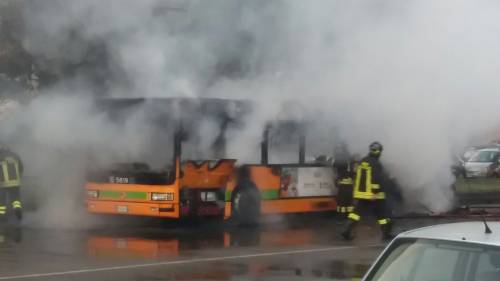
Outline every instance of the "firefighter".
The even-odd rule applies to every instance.
[[[22,206],[20,196],[21,177],[23,172],[23,165],[18,155],[11,151],[4,145],[0,145],[0,217],[6,218],[10,209],[18,220],[22,220]]]
[[[354,204],[354,210],[349,213],[346,228],[342,233],[343,238],[347,240],[353,239],[352,231],[361,219],[366,212],[372,212],[376,218],[379,225],[380,225],[384,240],[392,239],[391,229],[392,224],[388,216],[386,205],[386,196],[384,191],[385,181],[385,177],[382,165],[379,161],[383,148],[379,142],[372,142],[369,147],[369,155],[362,159],[357,168],[353,192]]]
[[[347,214],[353,211],[353,190],[354,162],[352,158],[349,154],[345,146],[341,145],[335,149],[335,159],[333,165],[337,175],[336,182],[336,186],[338,187],[337,202],[337,213],[347,216]]]

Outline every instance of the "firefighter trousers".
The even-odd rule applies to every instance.
[[[349,220],[344,231],[342,232],[342,236],[347,240],[353,239],[353,235],[352,233],[355,227],[362,218],[362,216],[370,213],[374,215],[377,221],[380,226],[383,236],[383,240],[389,240],[393,238],[393,236],[391,232],[392,228],[392,223],[389,218],[387,214],[386,203],[385,199],[378,199],[376,200],[354,200],[354,208],[353,212],[349,213],[348,218]]]
[[[18,186],[14,187],[0,188],[0,217],[7,215],[9,211],[15,212],[19,212],[22,208],[21,200],[20,195],[20,187]]]
[[[353,203],[353,185],[351,184],[338,184],[337,205],[338,203],[337,210],[338,213],[347,214],[354,211]]]
[[[386,203],[385,199],[371,200],[362,200],[356,199],[358,200],[354,200],[354,207],[353,211],[349,213],[348,218],[353,221],[358,222],[367,214],[373,214],[377,220],[378,224],[382,226],[382,225],[386,225],[390,223],[387,210]]]

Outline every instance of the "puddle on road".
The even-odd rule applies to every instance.
[[[274,264],[268,265],[255,263],[247,265],[248,271],[239,275],[248,276],[257,275],[264,280],[294,278],[302,280],[320,279],[337,280],[354,280],[362,278],[364,274],[368,269],[371,261],[370,260],[362,261],[353,261],[331,260],[333,261],[322,262],[306,265],[294,264],[290,265],[280,264]],[[233,276],[237,276],[238,272],[233,272]]]
[[[160,234],[153,236],[149,233],[142,235],[126,235],[110,234],[106,235],[94,233],[88,237],[87,246],[89,256],[98,260],[168,260],[190,256],[190,252],[197,250],[217,249],[260,249],[266,251],[276,251],[280,248],[299,248],[304,246],[325,245],[331,244],[334,235],[332,230],[325,228],[320,230],[312,227],[308,228],[268,230],[264,229],[235,229],[219,231],[201,231],[195,235],[191,232],[172,236]],[[352,256],[348,252],[336,254],[331,257],[326,254],[320,255],[310,254],[306,256],[298,255],[289,255],[266,257],[255,259],[238,259],[205,263],[174,266],[175,270],[164,268],[152,268],[146,273],[142,273],[139,280],[273,280],[356,280],[361,278],[368,268],[377,251],[370,249],[360,255]]]
[[[312,248],[336,245],[351,245],[338,241],[338,233],[341,225],[330,220],[318,220],[287,227],[280,222],[271,226],[252,229],[219,227],[211,225],[201,227],[193,226],[172,228],[152,227],[122,228],[112,227],[95,231],[69,230],[55,230],[0,228],[0,272],[22,272],[29,267],[31,272],[64,271],[70,269],[90,268],[174,260],[187,260],[194,258],[219,256],[246,255],[250,253],[285,251],[307,247]],[[354,280],[361,277],[381,249],[377,248],[363,249],[291,255],[281,255],[243,259],[230,259],[216,261],[143,268],[134,271],[122,270],[113,273],[125,280],[288,280]],[[362,225],[357,229],[358,239],[364,243],[379,243],[379,228],[372,225]],[[413,221],[401,221],[399,228],[432,223]],[[371,238],[371,242],[364,241]]]
[[[294,280],[360,280],[369,267],[370,260],[346,261],[337,260],[325,261],[314,259],[292,262],[287,259],[275,259],[263,261],[246,260],[241,262],[217,262],[209,266],[202,265],[188,268],[178,267],[175,271],[166,269],[155,269],[142,274],[135,279],[143,281],[156,280],[205,280],[222,281],[237,280],[241,281],[252,280],[281,280],[285,281]]]
[[[109,235],[104,235],[97,233],[89,235],[87,242],[88,253],[91,257],[98,258],[123,259],[160,259],[170,257],[177,257],[182,255],[186,252],[197,250],[247,247],[274,248],[312,245],[325,242],[321,234],[314,230],[310,229],[267,230],[255,229],[232,229],[234,230],[212,232],[202,231],[196,234],[191,233],[172,235],[166,235],[159,237],[154,237],[149,234],[141,235],[119,235],[115,234]]]

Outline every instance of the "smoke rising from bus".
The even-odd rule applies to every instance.
[[[500,114],[497,108],[500,83],[496,77],[500,69],[500,40],[495,36],[500,27],[499,4],[494,1],[314,1],[105,1],[28,1],[23,5],[24,29],[23,45],[34,57],[39,70],[53,73],[55,82],[44,90],[44,94],[24,110],[22,115],[4,135],[15,136],[21,131],[26,141],[16,142],[15,147],[24,158],[28,170],[36,171],[57,190],[78,192],[84,172],[79,165],[93,163],[84,156],[89,149],[96,151],[101,161],[131,159],[152,147],[147,133],[133,134],[137,127],[144,129],[133,113],[121,127],[99,118],[86,101],[92,97],[215,97],[255,100],[259,104],[243,129],[229,132],[227,157],[253,162],[258,161],[258,146],[263,128],[269,120],[290,117],[309,121],[309,155],[331,154],[334,148],[328,143],[343,140],[354,154],[364,155],[370,142],[377,140],[385,145],[383,161],[408,196],[435,211],[443,211],[450,207],[453,198],[449,188],[453,181],[450,169],[453,153],[473,139],[496,127]],[[50,147],[43,156],[50,163],[68,155],[74,165],[44,165],[33,147]],[[207,134],[213,133],[201,147],[209,147],[216,134],[211,123],[207,122],[206,127],[199,129]],[[56,181],[57,177],[68,170],[76,174],[77,181]]]

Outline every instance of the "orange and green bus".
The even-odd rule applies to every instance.
[[[152,104],[157,107],[163,102],[165,111],[174,108],[182,113],[174,116],[160,115],[172,121],[162,129],[172,131],[170,144],[162,152],[173,151],[172,161],[168,169],[156,170],[143,163],[119,163],[110,168],[89,172],[85,187],[87,208],[89,212],[99,214],[160,217],[175,219],[195,217],[218,217],[226,219],[231,218],[241,223],[256,224],[261,214],[301,213],[331,211],[335,210],[336,206],[335,196],[337,191],[335,185],[333,168],[328,163],[306,163],[305,158],[306,143],[304,131],[296,122],[276,122],[266,127],[263,134],[261,144],[261,162],[256,164],[238,163],[236,159],[196,160],[184,159],[184,145],[192,135],[193,125],[200,121],[192,116],[203,118],[215,115],[220,125],[220,131],[211,148],[218,153],[224,154],[227,129],[237,125],[251,109],[247,101],[212,99],[163,99],[152,102],[145,99],[112,101],[107,104],[118,104],[122,115],[136,105]],[[280,130],[285,126],[292,139],[298,139],[298,161],[294,163],[276,164],[269,163],[269,140],[275,130]]]

